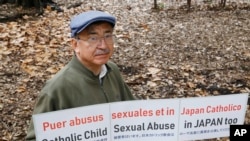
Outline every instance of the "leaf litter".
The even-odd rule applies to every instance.
[[[145,4],[140,1],[132,3],[123,2],[118,4],[110,1],[93,2],[87,1],[82,2],[78,7],[68,9],[71,3],[58,1],[65,12],[58,13],[47,9],[44,14],[37,18],[26,15],[22,18],[12,22],[0,23],[0,78],[0,109],[1,113],[0,130],[0,140],[24,140],[35,102],[38,95],[46,80],[50,78],[68,62],[73,54],[73,52],[70,47],[69,29],[68,25],[71,17],[80,12],[93,9],[107,11],[117,17],[117,23],[115,32],[116,38],[115,52],[111,60],[118,64],[124,78],[130,87],[135,96],[141,99],[176,98],[189,97],[198,97],[239,93],[250,93],[250,53],[249,49],[250,43],[250,18],[249,5],[238,3],[238,8],[234,10],[234,4],[228,5],[227,9],[223,10],[216,10],[216,6],[212,5],[198,5],[193,7],[193,11],[189,12],[181,7],[167,7],[157,10],[152,9],[153,4],[149,2]],[[246,125],[250,123],[250,113],[248,108],[245,120]],[[230,140],[227,138],[221,138],[209,140]]]

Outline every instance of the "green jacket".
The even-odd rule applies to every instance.
[[[59,110],[90,105],[112,102],[130,100],[135,100],[128,87],[123,80],[118,68],[114,63],[110,62],[107,63],[106,66],[108,70],[107,74],[102,79],[102,83],[100,83],[99,76],[94,75],[93,73],[81,64],[75,56],[74,56],[70,62],[50,80],[46,84],[42,90],[37,101],[33,114],[42,113]],[[26,140],[35,140],[35,135],[33,121],[31,120],[30,126],[27,133]]]

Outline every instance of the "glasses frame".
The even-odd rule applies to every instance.
[[[92,45],[95,45],[99,44],[103,39],[104,41],[107,45],[113,44],[115,43],[114,39],[115,41],[115,35],[113,34],[107,34],[101,37],[97,35],[91,36],[86,39],[83,39],[78,36],[77,35],[75,39],[80,40],[87,42]]]

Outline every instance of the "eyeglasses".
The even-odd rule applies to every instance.
[[[102,41],[103,38],[105,42],[105,43],[109,45],[109,44],[113,44],[114,42],[114,38],[116,37],[112,34],[106,34],[102,37],[101,37],[97,35],[91,35],[87,38],[89,39],[80,39],[80,37],[77,37],[78,41],[79,40],[87,41],[89,44],[93,45],[96,45]]]

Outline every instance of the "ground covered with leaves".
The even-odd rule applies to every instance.
[[[68,25],[71,17],[76,14],[91,9],[107,11],[117,17],[115,53],[111,59],[118,64],[125,79],[136,97],[143,99],[174,98],[189,97],[198,97],[239,93],[250,93],[250,87],[250,8],[249,4],[232,4],[223,10],[217,10],[216,5],[206,4],[193,6],[189,13],[185,6],[173,7],[165,7],[162,3],[158,10],[152,9],[153,4],[140,1],[138,3],[114,2],[104,1],[97,3],[86,0],[80,4],[75,5],[59,3],[65,12],[58,12],[46,9],[44,14],[39,16],[24,16],[20,19],[10,22],[0,23],[0,96],[0,140],[24,140],[31,117],[35,101],[45,81],[49,79],[69,61],[73,53],[70,47],[70,31]],[[248,108],[245,120],[245,124],[250,124],[250,113]],[[228,139],[215,139],[213,140],[229,140]]]

